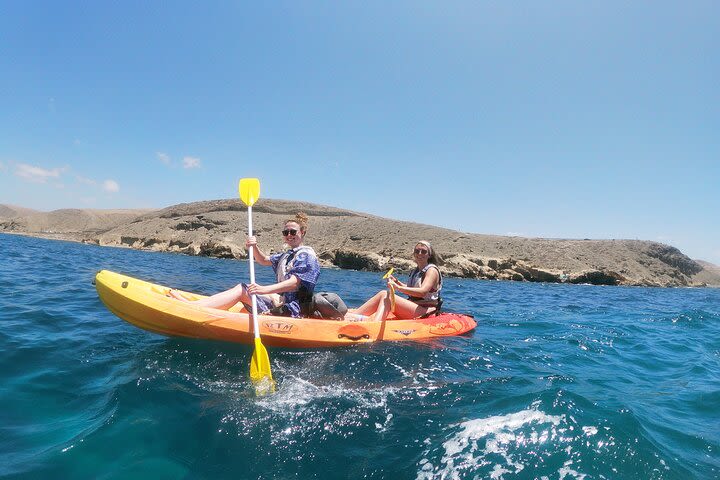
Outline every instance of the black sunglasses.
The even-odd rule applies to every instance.
[[[414,253],[417,254],[427,254],[430,252],[426,249],[424,249],[416,248],[415,250],[414,248]]]
[[[285,229],[281,231],[283,236],[293,235],[293,236],[297,234],[299,230],[295,229]]]

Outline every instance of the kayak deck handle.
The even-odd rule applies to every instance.
[[[346,338],[353,341],[357,341],[361,339],[369,339],[371,335],[367,334],[364,334],[356,336],[340,333],[339,335],[338,333],[338,338]]]

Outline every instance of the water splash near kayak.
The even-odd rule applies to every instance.
[[[568,428],[557,428],[565,419],[564,415],[556,416],[546,414],[538,410],[538,403],[533,408],[505,415],[467,421],[450,427],[459,431],[442,444],[443,451],[439,467],[434,467],[430,461],[424,458],[420,461],[421,468],[417,478],[427,479],[436,478],[460,478],[467,473],[476,472],[481,468],[492,464],[490,478],[498,478],[507,473],[519,473],[525,468],[524,464],[514,459],[513,448],[528,447],[536,449],[548,441],[556,441]]]

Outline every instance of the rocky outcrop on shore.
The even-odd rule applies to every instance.
[[[440,268],[445,275],[483,279],[609,285],[680,286],[720,285],[720,267],[692,260],[674,247],[656,242],[633,240],[579,240],[512,237],[466,233],[417,223],[403,222],[336,208],[302,202],[262,199],[254,207],[254,226],[259,243],[267,252],[282,249],[280,230],[284,222],[298,211],[305,211],[310,218],[310,227],[306,242],[314,247],[325,266],[383,272],[391,266],[401,271],[408,271],[413,265],[410,253],[417,239],[430,240],[443,258]],[[247,257],[244,245],[248,210],[237,200],[214,200],[177,205],[153,211],[121,210],[61,210],[45,213],[0,204],[0,232],[24,234],[104,245],[217,257],[243,259]]]

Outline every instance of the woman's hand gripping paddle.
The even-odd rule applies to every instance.
[[[256,295],[251,295],[254,338],[254,349],[250,366],[250,377],[258,396],[274,393],[275,389],[275,382],[272,377],[269,356],[260,338]],[[252,206],[259,199],[260,187],[259,179],[255,178],[242,178],[239,183],[239,194],[242,201],[248,208],[248,236],[253,236],[252,217]],[[250,282],[255,284],[254,259],[254,248],[251,246],[249,250]]]
[[[394,312],[395,308],[395,289],[394,285],[390,284],[388,284],[389,294],[391,305],[391,312]],[[381,278],[385,279],[389,278],[392,274],[394,272],[394,268],[390,268],[390,270]]]

